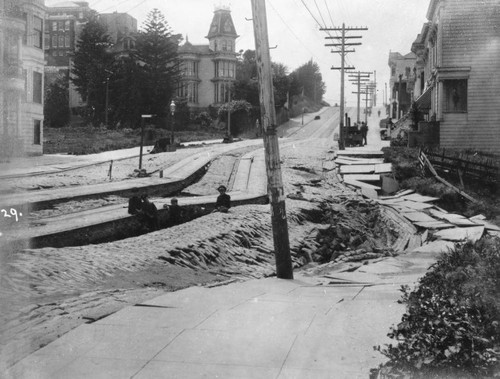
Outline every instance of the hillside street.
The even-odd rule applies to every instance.
[[[432,255],[423,255],[424,261],[376,259],[372,270],[369,260],[363,275],[356,271],[351,275],[338,274],[335,281],[328,277],[336,272],[332,267],[312,265],[299,269],[304,263],[301,257],[305,247],[314,248],[319,230],[327,228],[320,217],[310,215],[322,213],[323,202],[365,202],[362,197],[340,183],[334,171],[324,170],[324,165],[331,157],[334,148],[332,124],[336,126],[335,108],[320,111],[321,120],[309,120],[303,129],[296,120],[280,132],[289,143],[280,151],[281,155],[285,193],[289,195],[287,210],[291,250],[299,282],[282,283],[273,278],[262,282],[266,290],[261,292],[237,282],[247,282],[262,288],[259,279],[273,276],[275,271],[269,205],[249,205],[232,208],[228,214],[214,213],[181,225],[136,237],[103,244],[62,248],[47,248],[15,252],[1,259],[7,263],[3,268],[1,300],[2,304],[2,370],[20,361],[9,373],[15,377],[61,377],[97,377],[126,376],[138,371],[132,364],[129,371],[110,367],[90,372],[72,371],[65,360],[53,361],[53,353],[43,353],[52,346],[71,346],[63,340],[74,327],[76,335],[92,325],[99,328],[119,310],[146,301],[156,304],[156,298],[167,291],[196,286],[207,303],[205,311],[231,309],[229,302],[220,307],[226,288],[233,296],[226,299],[240,303],[259,294],[286,293],[294,288],[307,288],[345,280],[352,283],[349,291],[336,294],[334,303],[348,298],[355,299],[360,291],[382,280],[383,298],[378,304],[391,310],[380,309],[382,317],[374,324],[367,324],[360,320],[352,322],[365,313],[364,307],[348,306],[341,311],[346,317],[341,328],[333,333],[359,347],[359,362],[350,360],[358,353],[348,353],[347,366],[338,377],[357,377],[382,361],[382,356],[372,351],[372,345],[383,343],[389,326],[400,317],[402,309],[396,306],[399,284],[411,284],[432,260]],[[187,188],[183,192],[197,194],[214,191],[224,176],[229,176],[234,165],[234,157],[223,155],[215,161],[201,181]],[[279,372],[270,361],[262,367],[249,371],[247,365],[254,366],[253,360],[243,364],[237,359],[234,368],[238,371],[222,371],[226,377],[257,377],[278,377]],[[299,360],[297,355],[288,371],[282,371],[282,377],[305,377],[299,372],[309,372],[310,377],[331,377],[325,362],[316,367]],[[320,312],[337,314],[340,308],[327,301],[324,307],[295,306],[280,315],[290,322],[313,322],[286,316],[302,309],[309,318]],[[245,328],[256,329],[265,336],[266,320],[247,316],[238,321],[242,339],[250,343]],[[368,139],[370,149],[380,148],[377,121],[374,116]],[[89,356],[80,355],[80,346],[75,346],[74,353],[84,360],[107,359],[106,353]],[[405,279],[393,279],[392,275],[377,277],[377,273],[391,272],[408,270]],[[201,286],[218,282],[226,285],[205,290]],[[184,364],[190,375],[176,373],[181,377],[199,377]],[[178,317],[188,320],[191,311],[186,308]],[[178,299],[195,301],[195,297],[185,296],[180,291]],[[151,368],[143,372],[144,377],[155,377]],[[51,365],[45,366],[41,357],[50,357]],[[205,264],[208,255],[216,258],[210,265]],[[300,333],[302,328],[297,329],[290,323],[290,331]],[[284,337],[290,343],[290,338],[278,332],[277,341]],[[381,295],[374,294],[365,299],[373,301]],[[186,350],[196,346],[186,341]],[[147,322],[144,327],[152,328],[155,323]],[[174,318],[166,323],[174,328]],[[141,332],[134,339],[148,335]],[[266,350],[275,345],[266,343]],[[275,313],[270,320],[278,320]],[[316,328],[328,320],[324,319]],[[185,325],[178,324],[184,331]],[[48,344],[46,349],[38,350]]]

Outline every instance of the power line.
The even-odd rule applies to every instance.
[[[315,55],[314,54],[300,39],[295,33],[291,27],[287,24],[281,15],[273,5],[271,1],[269,1],[269,3],[271,7],[278,16],[283,23],[290,31],[296,39],[298,41],[308,50],[311,55]]]
[[[114,8],[118,9],[119,6],[131,0],[125,0],[123,1],[122,1],[115,5],[110,6],[101,11],[102,12],[100,13],[105,12],[109,10]]]

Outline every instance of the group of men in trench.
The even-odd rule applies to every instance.
[[[135,187],[133,190],[133,196],[129,199],[128,208],[128,213],[137,216],[143,227],[148,231],[154,231],[160,229],[158,214],[158,210],[155,204],[151,202],[147,194],[143,194],[139,196],[139,190]],[[182,208],[179,206],[177,198],[172,198],[169,205],[165,204],[164,208],[168,209],[168,226],[173,226],[182,223],[184,219]],[[226,193],[227,189],[225,185],[220,185],[217,190],[219,191],[219,195],[216,200],[215,206],[213,212],[218,212],[227,213],[231,205],[231,197]]]

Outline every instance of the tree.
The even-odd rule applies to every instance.
[[[237,62],[236,75],[236,80],[233,87],[234,98],[248,101],[253,107],[259,107],[259,92],[257,76],[257,66],[254,50],[247,50],[241,54]],[[282,106],[286,101],[289,89],[288,70],[286,66],[280,63],[272,63],[273,71],[273,78],[275,102],[276,106]]]
[[[178,46],[182,38],[180,34],[173,35],[169,26],[163,15],[158,9],[155,9],[148,14],[147,19],[137,39],[135,57],[139,63],[141,68],[141,85],[140,89],[141,97],[141,112],[156,115],[158,122],[167,115],[170,102],[174,94],[178,80],[179,72],[179,64],[177,58],[177,52]]]
[[[106,88],[106,81],[110,74],[113,60],[113,56],[108,50],[111,44],[110,38],[107,32],[107,27],[99,22],[96,15],[92,15],[87,23],[83,28],[76,46],[76,50],[73,61],[71,80],[84,101],[87,103],[87,110],[89,121],[96,123],[100,123],[104,121]]]
[[[310,61],[296,69],[291,75],[290,81],[291,93],[294,95],[298,95],[303,94],[316,102],[321,102],[326,89],[325,84],[322,80],[322,76],[320,72],[318,64],[312,61],[312,58]]]
[[[288,75],[288,68],[284,64],[278,63],[272,63],[273,75],[273,82],[275,105],[278,106],[283,106],[287,101],[288,94],[290,89],[290,81]]]
[[[47,87],[45,91],[44,112],[44,125],[55,128],[67,126],[69,119],[69,84],[67,75],[60,75],[52,82],[47,82]]]

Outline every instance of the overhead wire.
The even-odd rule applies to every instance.
[[[124,0],[115,5],[112,5],[108,7],[101,11],[101,12],[105,12],[109,10],[114,8],[118,9],[119,6],[131,0]],[[99,3],[100,0],[98,0]]]
[[[311,55],[315,55],[314,54],[308,47],[305,43],[303,43],[301,39],[297,36],[293,30],[286,22],[281,15],[274,6],[270,0],[269,3],[271,7],[278,16],[283,23],[290,31],[293,35],[297,41],[298,41],[308,50]]]

